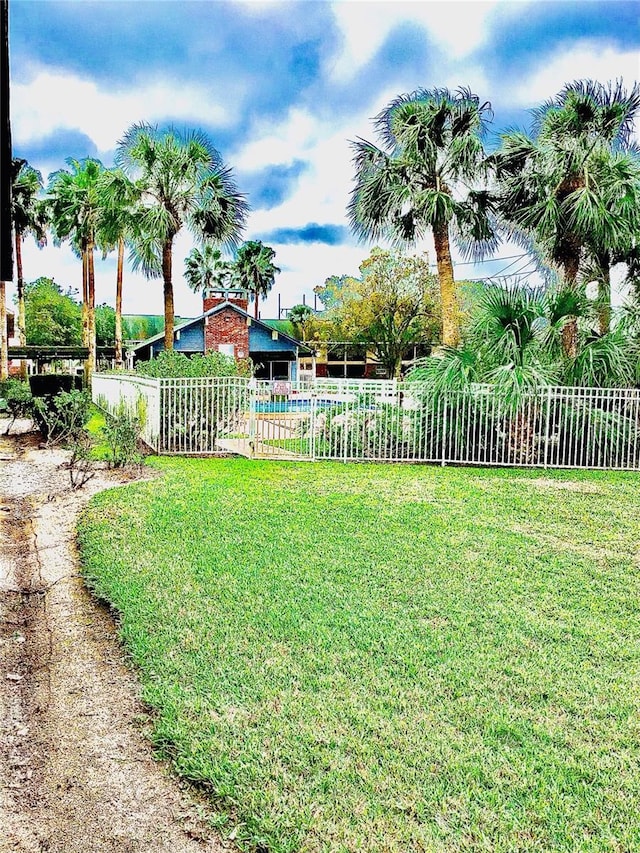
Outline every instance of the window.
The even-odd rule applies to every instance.
[[[233,358],[235,353],[234,352],[234,344],[218,344],[218,352],[226,356]]]

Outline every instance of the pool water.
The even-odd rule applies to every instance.
[[[307,413],[311,412],[311,400],[302,398],[285,401],[256,401],[254,410],[258,413]],[[316,399],[316,408],[325,408],[329,406],[338,404],[336,400]]]

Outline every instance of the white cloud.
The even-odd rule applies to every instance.
[[[333,2],[333,10],[344,40],[341,53],[330,69],[333,79],[349,79],[375,55],[393,28],[403,23],[412,23],[425,29],[430,36],[453,59],[459,59],[467,55],[484,43],[488,33],[489,20],[499,2],[484,0],[456,2],[375,2],[365,1],[361,2]]]
[[[162,120],[168,113],[175,118],[196,121],[199,116],[207,116],[207,121],[225,125],[232,119],[226,103],[238,103],[225,87],[225,104],[215,100],[215,93],[220,91],[218,87],[202,86],[198,84],[169,83],[167,78],[131,88],[126,91],[104,91],[93,82],[68,73],[52,70],[41,70],[32,77],[29,83],[15,83],[12,89],[12,131],[15,141],[23,145],[63,128],[79,130],[93,140],[100,151],[111,150],[130,125],[144,120],[151,122]]]
[[[511,103],[527,107],[538,105],[552,97],[567,83],[580,79],[593,79],[604,83],[621,78],[629,89],[640,75],[640,59],[637,51],[620,51],[610,47],[603,47],[601,42],[586,40],[570,44],[560,46],[554,56],[550,57],[536,69],[528,71],[521,85],[506,89],[504,97]]]

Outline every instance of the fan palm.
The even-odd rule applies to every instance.
[[[12,159],[12,206],[11,210],[14,232],[17,284],[18,320],[18,337],[21,347],[26,345],[24,281],[22,255],[22,244],[25,237],[31,233],[40,247],[46,243],[47,214],[44,204],[37,198],[43,187],[41,174],[22,159]],[[26,361],[21,361],[21,372],[26,376]]]
[[[307,304],[296,304],[288,311],[288,319],[292,324],[297,336],[305,343],[308,338],[308,334],[312,319],[314,316],[314,312]]]
[[[71,158],[66,161],[71,170],[62,169],[49,176],[47,202],[54,239],[58,243],[68,239],[73,249],[82,258],[83,281],[82,285],[83,305],[83,342],[89,351],[84,374],[88,382],[96,366],[95,290],[94,253],[102,205],[99,188],[103,169],[102,163],[98,160],[90,158],[80,161]]]
[[[413,244],[429,231],[433,233],[442,305],[442,340],[446,346],[456,346],[460,339],[460,316],[449,241],[453,237],[466,255],[480,255],[495,248],[497,241],[492,223],[492,199],[486,190],[472,187],[483,175],[484,150],[482,141],[491,107],[465,88],[453,93],[446,89],[422,90],[395,98],[375,119],[375,125],[383,144],[382,148],[363,140],[354,141],[355,185],[348,208],[352,229],[363,239],[387,238],[398,244]]]
[[[246,241],[238,250],[234,266],[234,279],[251,293],[255,304],[255,318],[258,319],[258,304],[260,298],[265,299],[273,286],[276,274],[280,273],[280,269],[272,262],[276,252],[270,247],[265,245],[260,241]]]
[[[610,299],[608,273],[612,255],[630,251],[640,223],[640,165],[636,150],[629,140],[634,118],[640,108],[640,87],[636,84],[629,94],[619,85],[605,85],[591,81],[577,81],[566,86],[556,97],[535,111],[532,136],[517,131],[503,135],[501,148],[492,159],[496,169],[501,214],[513,237],[534,243],[545,261],[559,270],[567,287],[577,288],[579,270],[589,258],[600,266],[601,304],[608,306]],[[572,336],[567,336],[567,357],[577,356],[577,323],[572,323]],[[601,332],[608,329],[609,308],[601,313]]]
[[[138,188],[139,205],[136,214],[133,240],[134,268],[140,268],[147,278],[163,278],[165,323],[164,344],[166,350],[173,349],[174,307],[172,268],[174,240],[184,225],[200,240],[224,245],[233,249],[244,226],[248,208],[244,198],[238,191],[230,170],[205,134],[197,131],[179,131],[171,127],[162,131],[157,127],[142,123],[131,127],[120,142],[116,155],[116,163]]]
[[[201,250],[194,247],[185,260],[185,278],[189,286],[194,292],[203,291],[209,288],[220,288],[228,284],[232,273],[232,263],[223,259],[221,251],[206,243]]]

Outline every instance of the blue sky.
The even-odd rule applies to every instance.
[[[621,77],[628,87],[640,78],[640,4],[615,0],[459,2],[395,2],[299,0],[292,2],[211,2],[207,0],[10,0],[11,107],[14,154],[24,157],[46,177],[68,158],[98,157],[109,167],[118,141],[132,123],[143,121],[204,129],[231,168],[252,209],[244,239],[262,239],[274,248],[280,272],[272,296],[261,307],[263,316],[276,316],[279,292],[282,307],[313,300],[313,288],[331,274],[355,274],[371,247],[357,242],[350,232],[345,212],[353,177],[349,141],[359,137],[375,139],[371,120],[394,96],[420,88],[467,86],[493,105],[494,117],[488,144],[495,145],[501,129],[529,126],[529,110],[554,95],[568,81],[589,77],[605,82]],[[68,247],[39,249],[29,240],[24,249],[25,277],[51,275],[64,286],[80,286],[81,267]],[[162,286],[127,271],[124,312],[162,313]],[[175,244],[175,308],[181,316],[199,314],[200,301],[182,281],[182,261],[195,242],[184,232]],[[97,301],[114,302],[115,259],[97,260]],[[505,244],[494,261],[481,267],[458,266],[457,276],[477,276],[505,268],[515,249]],[[508,272],[528,269],[526,259]],[[415,250],[433,254],[428,242]]]

